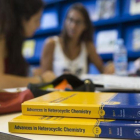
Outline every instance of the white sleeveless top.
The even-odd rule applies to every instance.
[[[76,59],[72,60],[71,60],[64,54],[63,50],[59,41],[59,37],[56,37],[55,35],[54,39],[55,43],[55,47],[53,55],[53,72],[54,72],[56,76],[60,76],[61,75],[65,72],[70,72],[70,73],[75,75],[79,77],[83,74],[86,74],[87,72],[88,67],[87,58],[87,52],[86,47],[84,43],[82,43],[81,50],[80,54],[79,55]]]

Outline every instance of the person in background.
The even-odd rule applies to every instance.
[[[55,77],[53,73],[51,72],[46,72],[39,77],[40,76],[32,77],[27,77],[28,73],[28,65],[21,54],[22,44],[25,38],[30,37],[32,37],[37,28],[40,26],[40,20],[43,8],[43,2],[40,0],[0,0],[0,88],[4,88],[19,87],[27,86],[28,83],[39,83],[43,81],[45,82],[53,80]]]
[[[77,4],[72,5],[68,11],[64,24],[64,26],[61,35],[59,36],[52,37],[46,40],[45,43],[41,60],[41,72],[44,72],[49,70],[53,71],[56,76],[58,76],[64,73],[71,73],[77,76],[88,73],[88,60],[96,66],[101,73],[113,73],[114,71],[113,65],[111,64],[104,66],[102,61],[100,57],[97,53],[95,47],[93,43],[93,26],[91,22],[87,11],[82,4],[77,3]]]

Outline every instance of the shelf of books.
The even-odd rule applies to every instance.
[[[104,61],[111,60],[112,60],[113,46],[113,44],[117,38],[121,38],[120,37],[124,39],[125,45],[128,51],[128,57],[130,60],[134,60],[140,57],[140,44],[139,40],[140,28],[140,15],[140,1],[138,0],[89,0],[91,1],[83,0],[77,0],[73,1],[69,0],[61,0],[57,1],[53,0],[44,0],[48,5],[49,6],[45,6],[45,9],[42,16],[40,29],[36,31],[34,38],[38,39],[39,40],[42,38],[46,38],[52,36],[60,34],[66,14],[67,11],[70,6],[75,3],[78,2],[82,3],[86,8],[90,16],[91,21],[96,30],[94,35],[95,37],[95,41],[94,41],[97,51],[100,55]],[[26,58],[29,63],[39,62],[40,56],[40,51],[39,54],[31,59]],[[107,38],[102,37],[107,35]],[[42,48],[42,46],[39,47]]]

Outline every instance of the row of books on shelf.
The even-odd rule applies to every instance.
[[[121,6],[123,6],[124,7],[122,11],[122,15],[126,16],[124,15],[128,14],[131,15],[135,15],[140,14],[140,1],[138,0],[123,0],[125,1],[119,0],[96,0],[94,4],[95,5],[91,5],[95,8],[92,8],[92,11],[89,10],[91,9],[87,7],[87,11],[88,9],[90,16],[91,14],[91,19],[94,21],[102,19],[108,19],[114,17],[120,16],[121,13],[119,13],[120,11]],[[94,3],[92,2],[95,0],[88,2],[90,3]]]
[[[95,39],[97,51],[100,54],[109,53],[113,53],[114,51],[114,45],[119,36],[119,31],[116,29],[111,29],[109,30],[102,30],[97,32],[95,37],[96,37]],[[126,30],[125,39],[126,39],[125,41],[126,47],[128,51],[131,51],[135,52],[140,51],[140,28],[138,27],[131,27],[127,29]]]
[[[22,115],[15,118],[9,122],[9,131],[13,133],[25,133],[44,134],[59,135],[82,136],[94,137],[117,138],[121,138],[140,139],[140,93],[120,93],[86,92],[64,92],[56,91],[51,93],[50,93],[25,102],[22,105]]]
[[[137,0],[131,0],[123,1],[125,6],[118,4],[119,0],[104,0],[106,1],[100,0],[93,1],[95,0],[92,1],[81,1],[86,8],[89,13],[91,20],[92,21],[99,21],[104,19],[108,19],[117,18],[121,21],[119,18],[122,17],[126,18],[126,15],[128,18],[128,15],[139,15],[140,13],[140,2]],[[61,14],[60,16],[58,10],[56,6],[50,7],[45,8],[44,12],[42,17],[40,29],[36,32],[36,34],[40,34],[42,32],[39,32],[45,30],[49,29],[58,28],[60,24],[63,24],[64,19],[68,8],[69,8],[72,3],[66,5],[64,4],[62,4],[61,10]],[[120,16],[119,12],[120,6],[126,7],[125,9],[124,7],[124,12],[123,16]],[[95,26],[98,25],[97,22],[95,22]],[[60,17],[61,23],[59,21],[59,17]],[[51,21],[51,23],[49,22],[47,21]]]
[[[112,54],[114,51],[114,45],[116,41],[119,37],[120,35],[119,30],[115,29],[109,29],[107,30],[102,30],[96,31],[95,36],[95,43],[96,49],[99,55],[100,53],[103,60],[104,58],[105,60],[107,55],[107,59],[113,59],[111,55],[109,56],[108,54]],[[124,37],[125,46],[127,49],[128,53],[128,57],[134,58],[138,58],[139,57],[138,54],[140,51],[140,26],[137,27],[133,26],[131,27],[126,28],[125,39]],[[44,42],[46,38],[44,37],[42,38],[38,38],[30,40],[25,41],[22,52],[23,52],[23,55],[27,60],[28,61],[32,63],[34,62],[38,63],[39,62],[43,47]]]

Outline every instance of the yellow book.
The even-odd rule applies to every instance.
[[[33,99],[25,102],[22,105],[22,111],[23,115],[27,115],[56,116],[74,117],[95,118],[102,118],[121,119],[125,119],[140,120],[139,101],[140,103],[140,94],[136,93],[104,93],[98,92],[100,93],[94,92],[62,92],[56,91]]]
[[[116,120],[94,119],[74,118],[55,117],[37,116],[24,116],[22,115],[15,118],[11,121],[9,123],[9,132],[16,133],[25,133],[42,134],[61,135],[78,136],[97,137],[116,138],[140,138],[140,125],[138,121],[128,121]]]

